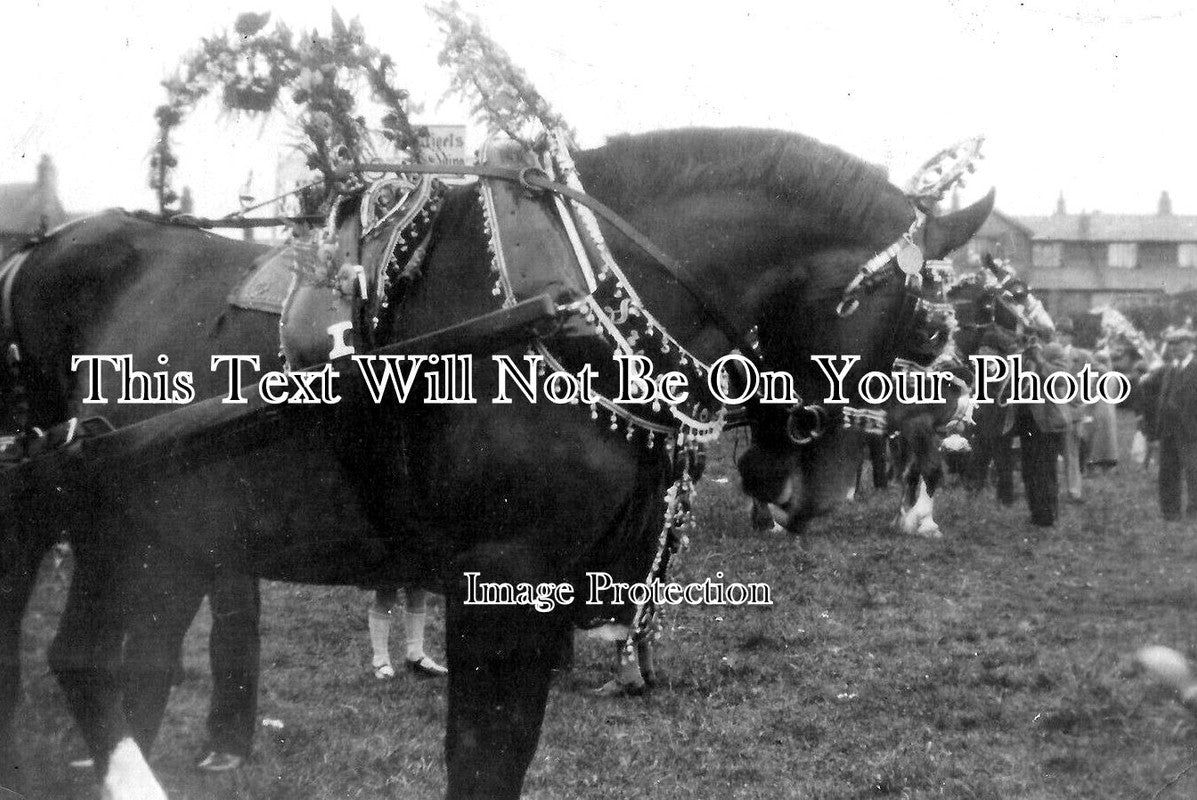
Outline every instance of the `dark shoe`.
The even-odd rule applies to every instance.
[[[597,697],[606,698],[637,697],[646,694],[650,688],[646,683],[630,684],[621,683],[618,679],[613,679],[594,691],[594,693]]]
[[[202,771],[217,773],[235,770],[242,766],[245,759],[241,756],[232,753],[211,751],[197,763],[196,768]]]
[[[1034,526],[1046,528],[1055,526],[1055,519],[1040,519],[1032,518],[1031,522]]]
[[[424,678],[437,678],[446,676],[449,672],[446,668],[440,665],[427,656],[423,656],[417,660],[406,659],[406,667],[408,671]]]

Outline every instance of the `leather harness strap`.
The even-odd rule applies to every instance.
[[[7,413],[19,432],[23,432],[28,424],[29,409],[26,392],[22,379],[21,350],[13,307],[13,295],[16,278],[30,251],[23,248],[0,264],[0,369],[8,373],[10,379],[0,384],[3,390],[0,394],[0,408],[7,408]]]
[[[703,311],[733,347],[737,347],[746,358],[756,359],[755,352],[744,333],[738,330],[712,294],[694,280],[677,260],[660,249],[612,209],[593,197],[552,179],[539,167],[525,167],[519,168],[488,165],[470,166],[373,162],[361,165],[363,172],[389,172],[413,174],[445,174],[468,175],[516,182],[530,190],[549,191],[563,196],[588,208],[615,228],[661,266],[696,300]]]
[[[16,278],[30,251],[24,249],[14,254],[0,264],[0,344],[4,351],[3,356],[4,360],[19,360],[19,351],[10,356],[10,347],[18,347],[16,326],[12,302]]]

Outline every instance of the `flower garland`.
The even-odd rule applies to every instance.
[[[464,12],[456,0],[446,0],[439,5],[427,7],[428,12],[441,24],[446,40],[437,62],[454,70],[454,75],[449,90],[473,101],[472,113],[493,132],[500,131],[531,149],[535,139],[544,131],[565,130],[573,137],[574,132],[536,89],[523,70],[516,66],[505,50],[490,38],[477,18]]]
[[[284,89],[291,89],[291,101],[299,108],[296,123],[306,140],[298,148],[306,155],[308,166],[324,175],[324,185],[300,197],[304,213],[317,213],[336,190],[336,177],[345,167],[356,168],[374,152],[374,134],[358,112],[355,92],[358,76],[364,76],[374,99],[386,109],[377,133],[392,146],[419,158],[419,138],[425,131],[412,125],[408,115],[409,93],[395,84],[393,58],[366,43],[362,26],[356,18],[347,25],[334,10],[331,34],[326,37],[314,31],[295,37],[289,28],[280,22],[269,32],[264,31],[271,14],[241,14],[236,20],[233,31],[202,39],[199,48],[184,58],[178,73],[163,82],[168,100],[154,111],[159,131],[150,156],[149,186],[157,194],[160,213],[170,213],[179,199],[171,183],[178,160],[171,141],[172,133],[201,100],[218,89],[223,109],[255,115],[279,110]]]

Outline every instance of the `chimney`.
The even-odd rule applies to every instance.
[[[1055,215],[1062,216],[1067,214],[1064,195],[1061,189],[1058,197],[1055,211]]]
[[[1086,240],[1090,238],[1091,232],[1091,220],[1090,215],[1083,211],[1078,217],[1077,234],[1079,239]]]
[[[57,170],[52,160],[49,155],[43,154],[37,166],[37,175],[36,182],[44,197],[57,194]]]
[[[183,214],[192,214],[194,209],[194,203],[191,191],[188,185],[182,188],[179,204],[179,212]]]
[[[1172,203],[1168,192],[1166,190],[1161,192],[1158,203],[1157,212],[1158,216],[1168,216],[1172,214]]]

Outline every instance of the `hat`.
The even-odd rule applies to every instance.
[[[1185,341],[1192,342],[1197,338],[1192,330],[1184,327],[1180,327],[1171,330],[1165,333],[1165,341],[1168,343],[1175,343]]]

